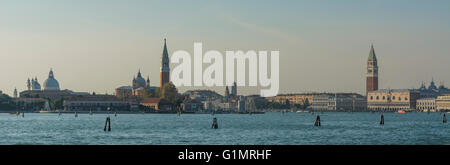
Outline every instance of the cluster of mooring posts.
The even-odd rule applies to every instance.
[[[443,116],[443,123],[447,123],[447,119],[445,113]]]
[[[380,125],[384,125],[384,118],[383,114],[381,114],[380,119]]]
[[[213,120],[211,128],[216,129],[218,129],[218,125],[217,118],[213,118]]]
[[[110,118],[109,115],[106,119],[105,125],[104,128],[105,133],[106,132],[108,127],[108,131],[111,131],[111,125]]]
[[[104,127],[104,131],[111,131],[111,120],[109,116],[106,119],[105,125]],[[321,120],[319,115],[317,115],[315,120],[314,122],[314,126],[319,127],[321,126]],[[218,122],[216,117],[213,118],[211,129],[218,129]],[[384,125],[385,122],[383,113],[381,113],[380,118],[379,125]],[[442,122],[444,123],[448,123],[447,122],[446,114],[444,113],[442,118]],[[20,113],[21,112],[15,112],[16,116],[19,116],[21,113],[22,118],[24,118],[25,114],[24,112]],[[74,114],[76,119],[77,116],[78,118],[78,113],[76,112]],[[216,112],[212,111],[211,115],[215,116],[215,113]],[[60,112],[58,112],[58,116],[60,116],[63,114]],[[115,111],[114,116],[117,117],[117,112],[116,113]],[[93,114],[91,110],[89,113],[91,115]],[[181,115],[181,113],[179,110],[178,115]],[[282,115],[283,114],[286,112],[282,111]],[[314,114],[314,112],[311,113]],[[324,113],[322,112],[321,112],[322,114]],[[442,112],[441,113],[442,115]]]
[[[314,125],[315,126],[321,126],[321,122],[320,117],[318,114],[315,120]],[[384,125],[385,121],[384,119],[384,115],[382,113],[380,117],[380,121],[379,123],[380,125]],[[443,123],[447,123],[447,121],[446,114],[443,114],[443,118],[442,121]]]
[[[318,114],[314,123],[314,126],[319,126],[320,127],[321,126],[321,122],[320,117]]]

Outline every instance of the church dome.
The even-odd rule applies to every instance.
[[[146,82],[146,81],[142,76],[140,71],[139,71],[137,76],[133,81],[133,85],[136,90],[136,88],[145,87],[147,83]]]
[[[44,89],[42,90],[46,91],[51,90],[57,91],[60,90],[59,84],[57,80],[54,77],[53,71],[51,70],[50,70],[48,79],[46,81],[45,79],[44,85]]]

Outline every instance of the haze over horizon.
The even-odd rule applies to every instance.
[[[132,79],[140,69],[144,77],[150,76],[151,84],[157,87],[159,83],[160,60],[163,46],[163,39],[167,37],[167,44],[170,55],[177,50],[185,50],[193,54],[193,42],[202,42],[204,51],[211,50],[218,50],[223,53],[227,50],[280,50],[280,93],[313,92],[352,92],[365,93],[365,79],[366,65],[370,44],[374,43],[375,50],[380,68],[380,88],[418,88],[423,80],[428,84],[433,77],[439,86],[441,82],[450,87],[449,65],[450,59],[450,1],[440,0],[429,2],[417,0],[377,1],[348,0],[336,1],[331,0],[317,1],[300,0],[286,1],[252,0],[246,1],[211,1],[195,0],[191,1],[97,0],[82,1],[60,0],[5,0],[0,3],[0,90],[12,96],[15,86],[20,91],[26,90],[26,79],[37,77],[41,85],[48,76],[49,69],[53,69],[62,89],[68,89],[81,92],[111,93],[118,87],[131,84]],[[259,88],[238,87],[239,95],[259,94]],[[223,95],[223,87],[212,88],[180,87],[180,92],[190,89],[213,89]],[[171,70],[176,65],[171,64]]]

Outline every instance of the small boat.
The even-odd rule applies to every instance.
[[[40,110],[39,113],[50,113],[51,111],[44,110]]]
[[[403,114],[407,112],[404,110],[399,110],[398,109],[397,113]]]
[[[296,113],[308,113],[308,111],[303,110],[300,110],[296,111]]]
[[[78,117],[78,115],[76,111],[75,113],[75,117]]]

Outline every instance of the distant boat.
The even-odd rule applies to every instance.
[[[404,110],[398,110],[397,113],[402,114],[406,113],[406,111]]]
[[[78,117],[78,115],[76,111],[75,113],[75,117]]]
[[[50,113],[51,111],[44,110],[40,110],[39,113]]]
[[[298,111],[295,112],[297,113],[308,113],[309,111],[302,110],[298,110]]]

